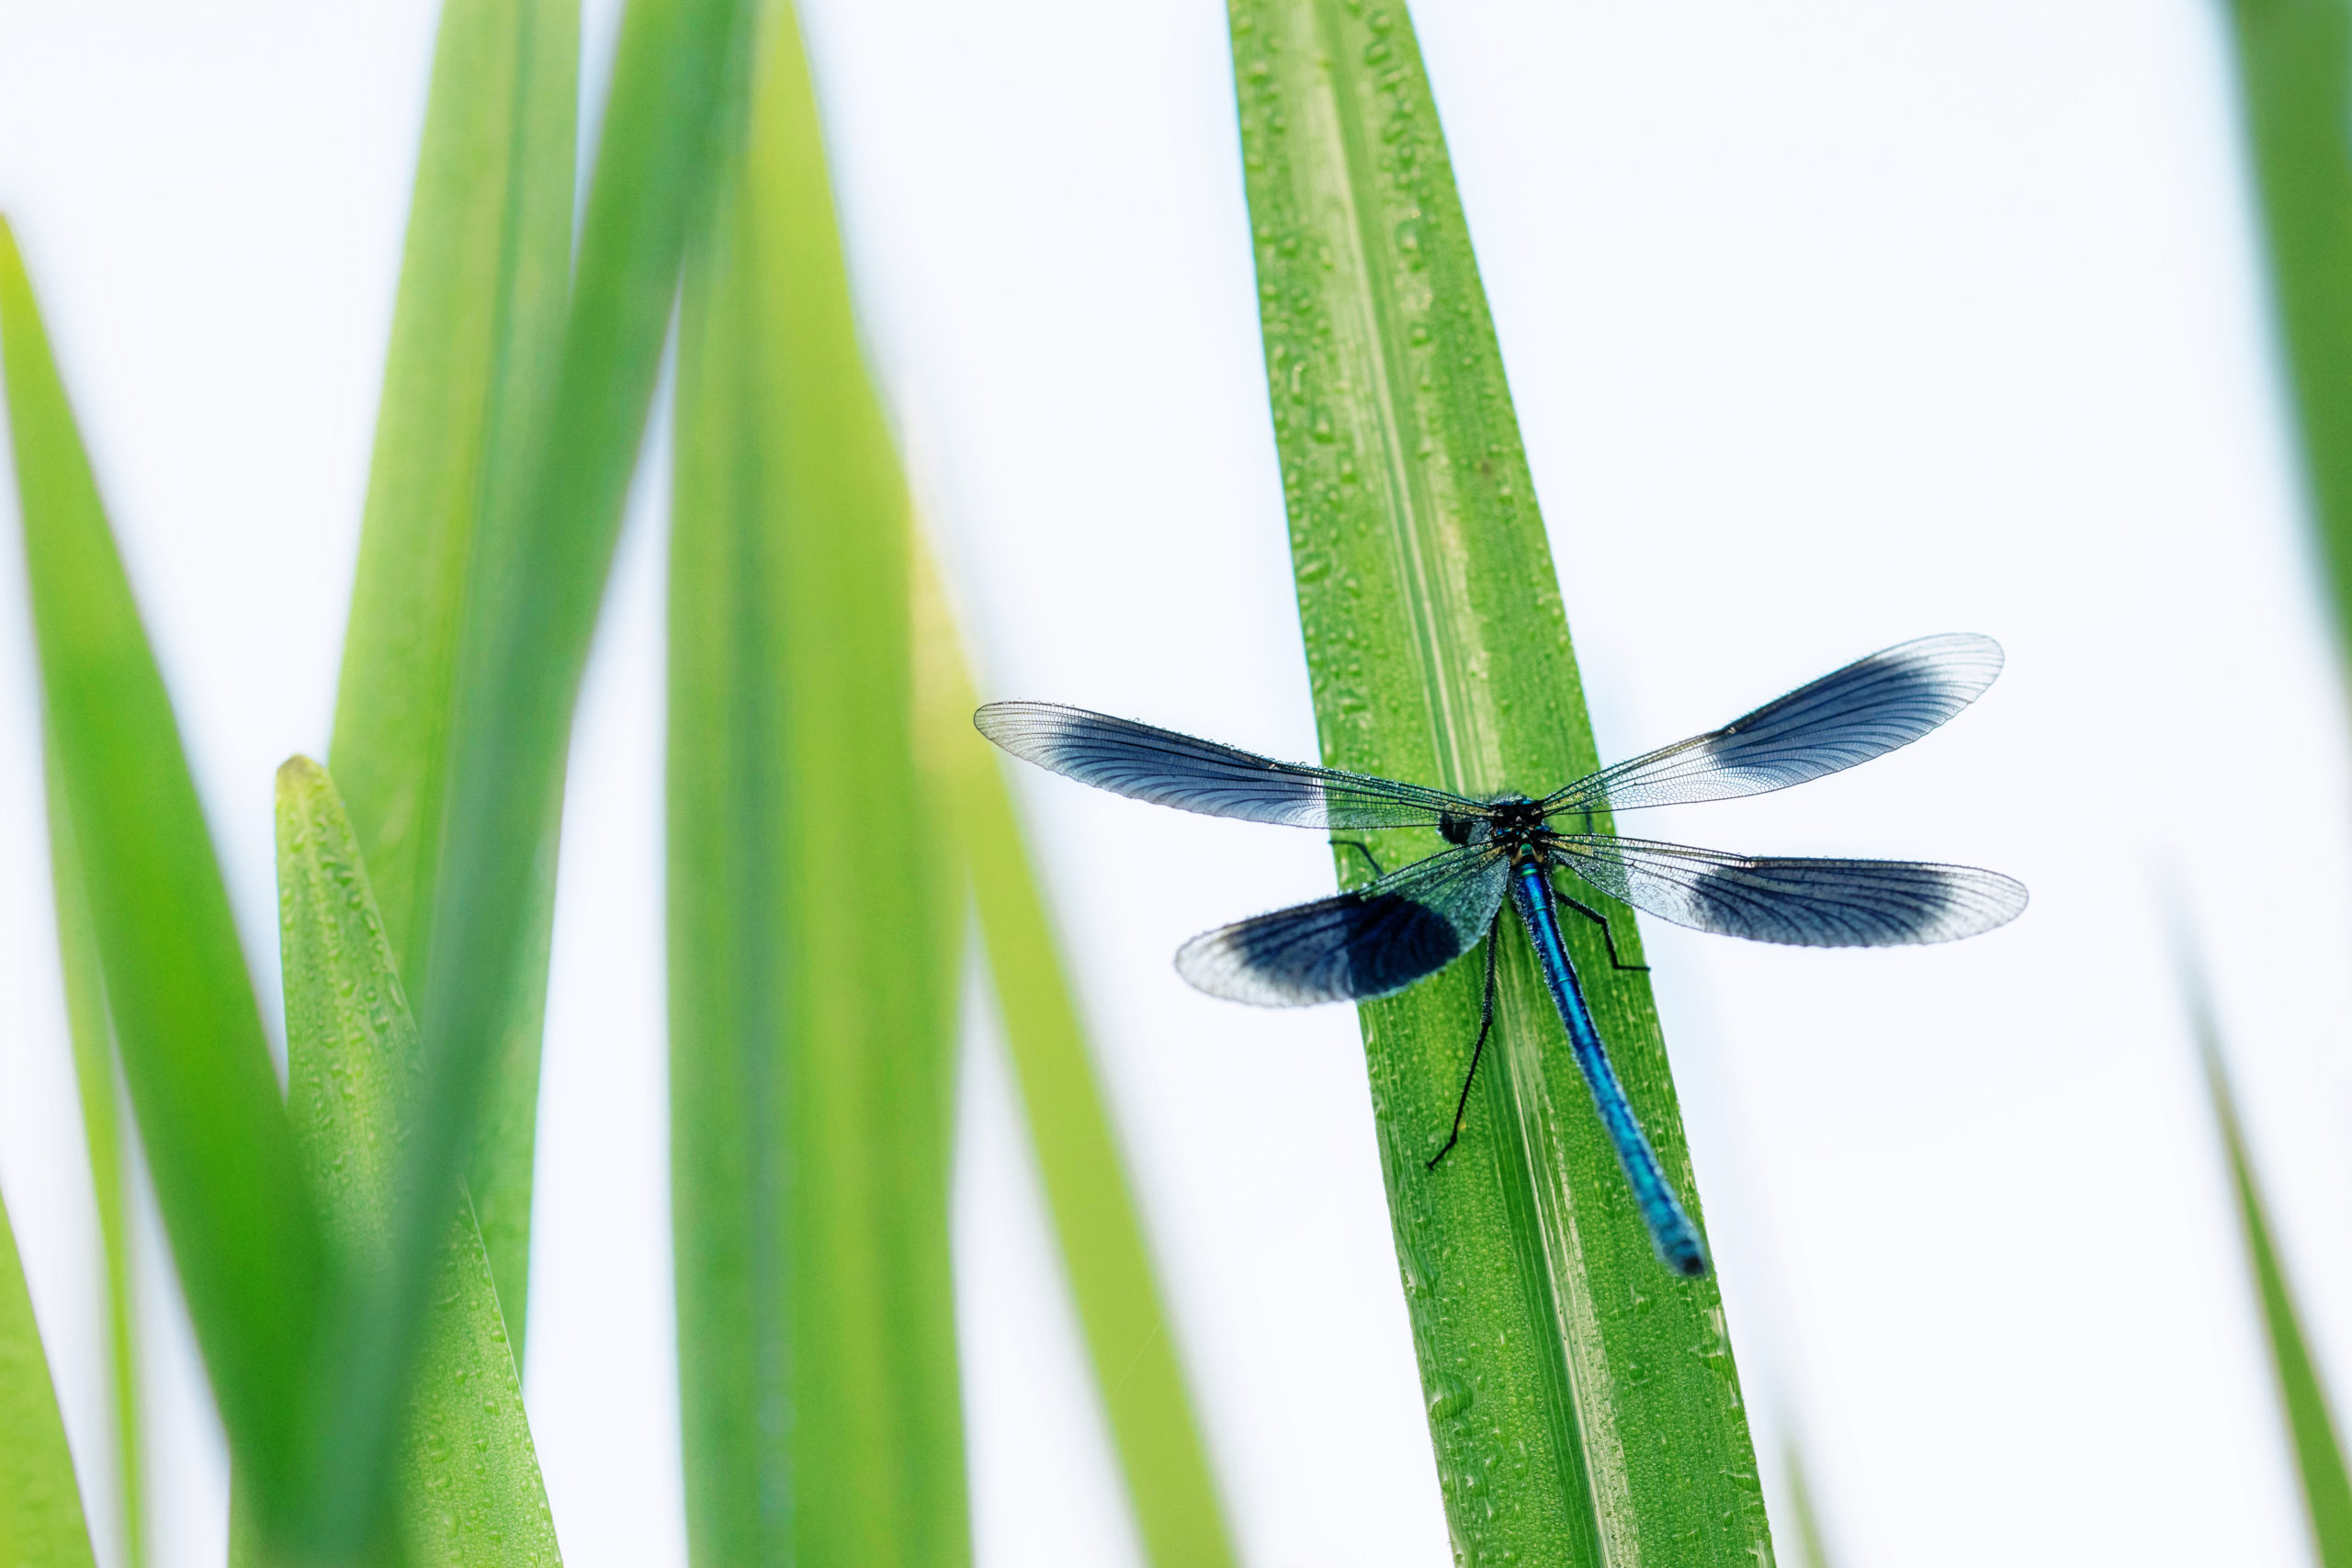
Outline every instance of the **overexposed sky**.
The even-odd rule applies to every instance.
[[[1612,6],[1427,0],[1417,11],[1607,757],[1702,730],[1854,656],[1928,631],[1982,630],[2006,644],[2007,673],[1948,730],[1868,768],[1770,798],[1645,814],[1635,831],[1747,851],[1901,855],[1984,863],[2024,878],[2035,903],[2011,929],[1947,950],[1821,954],[1645,927],[1767,1475],[1797,1428],[1843,1564],[2301,1562],[2308,1556],[2221,1170],[2154,908],[2165,875],[2194,892],[2263,1173],[2334,1385],[2352,1391],[2352,754],[2270,363],[2220,12],[2207,4]],[[1301,759],[1315,751],[1263,386],[1221,6],[814,0],[805,7],[868,333],[990,694],[1073,701]],[[433,27],[432,7],[0,0],[0,199],[25,249],[182,722],[263,993],[276,989],[268,781],[286,753],[323,749]],[[1447,1554],[1348,1010],[1260,1013],[1189,992],[1167,961],[1193,931],[1329,888],[1316,836],[1159,812],[1036,774],[1021,779],[1245,1559],[1254,1568],[1440,1563]],[[621,558],[576,738],[549,1018],[527,1389],[560,1533],[575,1565],[682,1564],[662,1101],[660,472],[650,468]],[[985,1568],[1136,1561],[993,1030],[974,1007],[956,1215],[977,1539]],[[90,1217],[49,919],[34,689],[10,484],[0,490],[0,1172],[96,1512],[106,1471]],[[149,1296],[159,1568],[220,1562],[222,1461],[186,1334],[160,1281]]]

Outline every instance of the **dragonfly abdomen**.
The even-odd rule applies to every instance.
[[[1671,1186],[1617,1078],[1565,947],[1541,855],[1523,855],[1514,867],[1511,894],[1538,956],[1539,962],[1604,1128],[1609,1134],[1658,1255],[1673,1270],[1689,1278],[1704,1274],[1708,1267],[1704,1245]]]

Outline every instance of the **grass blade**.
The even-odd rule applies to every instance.
[[[1049,1210],[1147,1558],[1159,1568],[1223,1568],[1236,1562],[1207,1454],[1176,1353],[1142,1227],[1043,894],[999,758],[971,724],[978,702],[933,560],[923,554],[917,564],[918,687],[924,693],[921,733],[936,809],[953,822],[956,857],[968,868],[989,969]]]
[[[731,0],[631,0],[624,16],[560,351],[540,402],[513,501],[514,522],[485,527],[459,640],[459,678],[420,1021],[424,1066],[415,1131],[402,1156],[391,1266],[385,1288],[337,1306],[310,1483],[309,1548],[328,1555],[356,1551],[371,1529],[422,1308],[445,1243],[447,1191],[463,1170],[495,1071],[515,976],[532,942],[532,916],[578,692],[656,378],[687,234],[705,210],[707,186],[737,122],[749,31],[747,6]]]
[[[1241,0],[1229,13],[1267,366],[1321,747],[1329,764],[1476,792],[1549,787],[1594,767],[1594,751],[1559,592],[1429,85],[1403,6],[1369,10],[1329,0]],[[1361,1011],[1392,1217],[1455,1551],[1464,1561],[1754,1562],[1770,1551],[1757,1468],[1714,1281],[1678,1281],[1656,1259],[1521,937],[1513,929],[1505,946],[1497,1069],[1483,1074],[1461,1147],[1433,1174],[1423,1167],[1443,1138],[1477,1024],[1480,976],[1475,963]],[[1646,978],[1612,970],[1599,934],[1577,921],[1570,940],[1602,1032],[1672,1180],[1697,1215],[1682,1129]]]
[[[24,1568],[78,1568],[94,1561],[62,1423],[5,1205],[0,1202],[0,1561]]]
[[[1826,1546],[1801,1446],[1792,1438],[1785,1447],[1785,1461],[1789,1500],[1792,1510],[1797,1550],[1795,1555],[1797,1568],[1835,1568],[1835,1562]]]
[[[2229,6],[2252,164],[2266,229],[2278,324],[2299,421],[2306,478],[2339,634],[2352,638],[2352,151],[2344,130],[2352,115],[2352,5],[2344,0],[2231,0]]]
[[[116,1470],[126,1562],[134,1568],[144,1562],[142,1445],[130,1261],[124,1214],[125,1158],[118,1125],[118,1081],[101,967],[78,849],[75,845],[53,740],[43,728],[52,884],[66,1010],[106,1273],[109,1392],[112,1397]]]
[[[570,276],[580,25],[576,0],[445,0],[386,370],[330,753],[402,975],[424,975],[453,726],[459,627],[474,564],[503,553],[479,536],[488,526],[512,525],[533,397],[546,383],[560,340]],[[469,1179],[519,1359],[526,1322],[532,1151],[559,810],[549,806],[524,921],[527,932],[507,995],[500,1048]]]
[[[277,818],[281,929],[288,1040],[288,1111],[321,1205],[322,1223],[341,1268],[381,1269],[390,1247],[393,1170],[417,1045],[414,1026],[354,830],[326,770],[299,756],[278,772]],[[449,1235],[416,1375],[401,1462],[401,1534],[411,1563],[535,1568],[560,1563],[553,1528],[524,1411],[522,1392],[487,1254],[470,1207],[454,1190]]]
[[[140,621],[12,233],[0,222],[0,335],[45,708],[129,1092],[199,1348],[241,1471],[252,1476],[265,1518],[285,1502],[316,1308],[321,1247],[226,895],[164,685]]]
[[[2200,971],[2186,961],[2182,966],[2188,1007],[2231,1175],[2256,1290],[2318,1562],[2325,1568],[2352,1568],[2352,1474],[2347,1473],[2342,1443],[2251,1166],[2222,1053],[2219,1030]]]
[[[690,265],[681,320],[670,612],[669,827],[673,1205],[689,1529],[695,1562],[948,1564],[969,1558],[948,1238],[948,1179],[953,1103],[952,963],[928,870],[914,758],[905,487],[857,339],[810,84],[792,14],[766,7],[749,133]]]

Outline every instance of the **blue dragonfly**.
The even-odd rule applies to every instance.
[[[1634,908],[1684,927],[1761,942],[1815,947],[1905,945],[1955,941],[2005,925],[2026,908],[2028,890],[2013,878],[1973,867],[1896,861],[1746,856],[1589,830],[1593,813],[1752,795],[1806,782],[1903,747],[1951,718],[1993,683],[2003,663],[1999,644],[1980,635],[1951,634],[1914,639],[1861,659],[1713,730],[1598,771],[1538,799],[1514,793],[1481,799],[1415,784],[1278,761],[1172,731],[1056,704],[1002,701],[979,707],[975,727],[1011,754],[1099,789],[1215,817],[1329,830],[1435,828],[1449,848],[1385,874],[1362,887],[1223,927],[1190,940],[1175,955],[1180,976],[1204,993],[1245,1003],[1286,1006],[1385,997],[1433,975],[1484,942],[1482,1017],[1451,1130],[1430,1169],[1455,1145],[1495,1013],[1497,925],[1507,899],[1524,925],[1574,1055],[1662,1261],[1687,1278],[1707,1272],[1706,1251],[1618,1081],[1561,934],[1560,904],[1601,925],[1611,964],[1625,969],[1606,916],[1554,885],[1559,872]]]

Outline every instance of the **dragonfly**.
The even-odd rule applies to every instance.
[[[1993,931],[2023,912],[2028,890],[2014,878],[1976,867],[1906,861],[1747,856],[1593,830],[1595,814],[1761,795],[1847,769],[1910,743],[1946,722],[1992,685],[2003,664],[1999,644],[1983,635],[1948,634],[1913,639],[1856,660],[1716,728],[1592,773],[1538,798],[1513,792],[1480,798],[1413,783],[1280,761],[1139,722],[1046,702],[992,702],[976,710],[975,728],[1012,756],[1115,795],[1211,816],[1330,831],[1435,828],[1446,849],[1385,874],[1359,841],[1375,874],[1366,886],[1208,931],[1181,946],[1174,965],[1191,986],[1217,998],[1272,1007],[1380,998],[1430,977],[1483,943],[1485,979],[1479,1027],[1448,1137],[1427,1165],[1431,1171],[1458,1141],[1495,1013],[1498,924],[1507,902],[1523,925],[1573,1054],[1660,1259],[1678,1275],[1707,1273],[1707,1251],[1619,1082],[1563,936],[1561,907],[1600,925],[1612,966],[1625,970],[1608,916],[1555,883],[1560,874],[1636,909],[1694,930],[1800,947],[1874,947],[1945,942]]]

